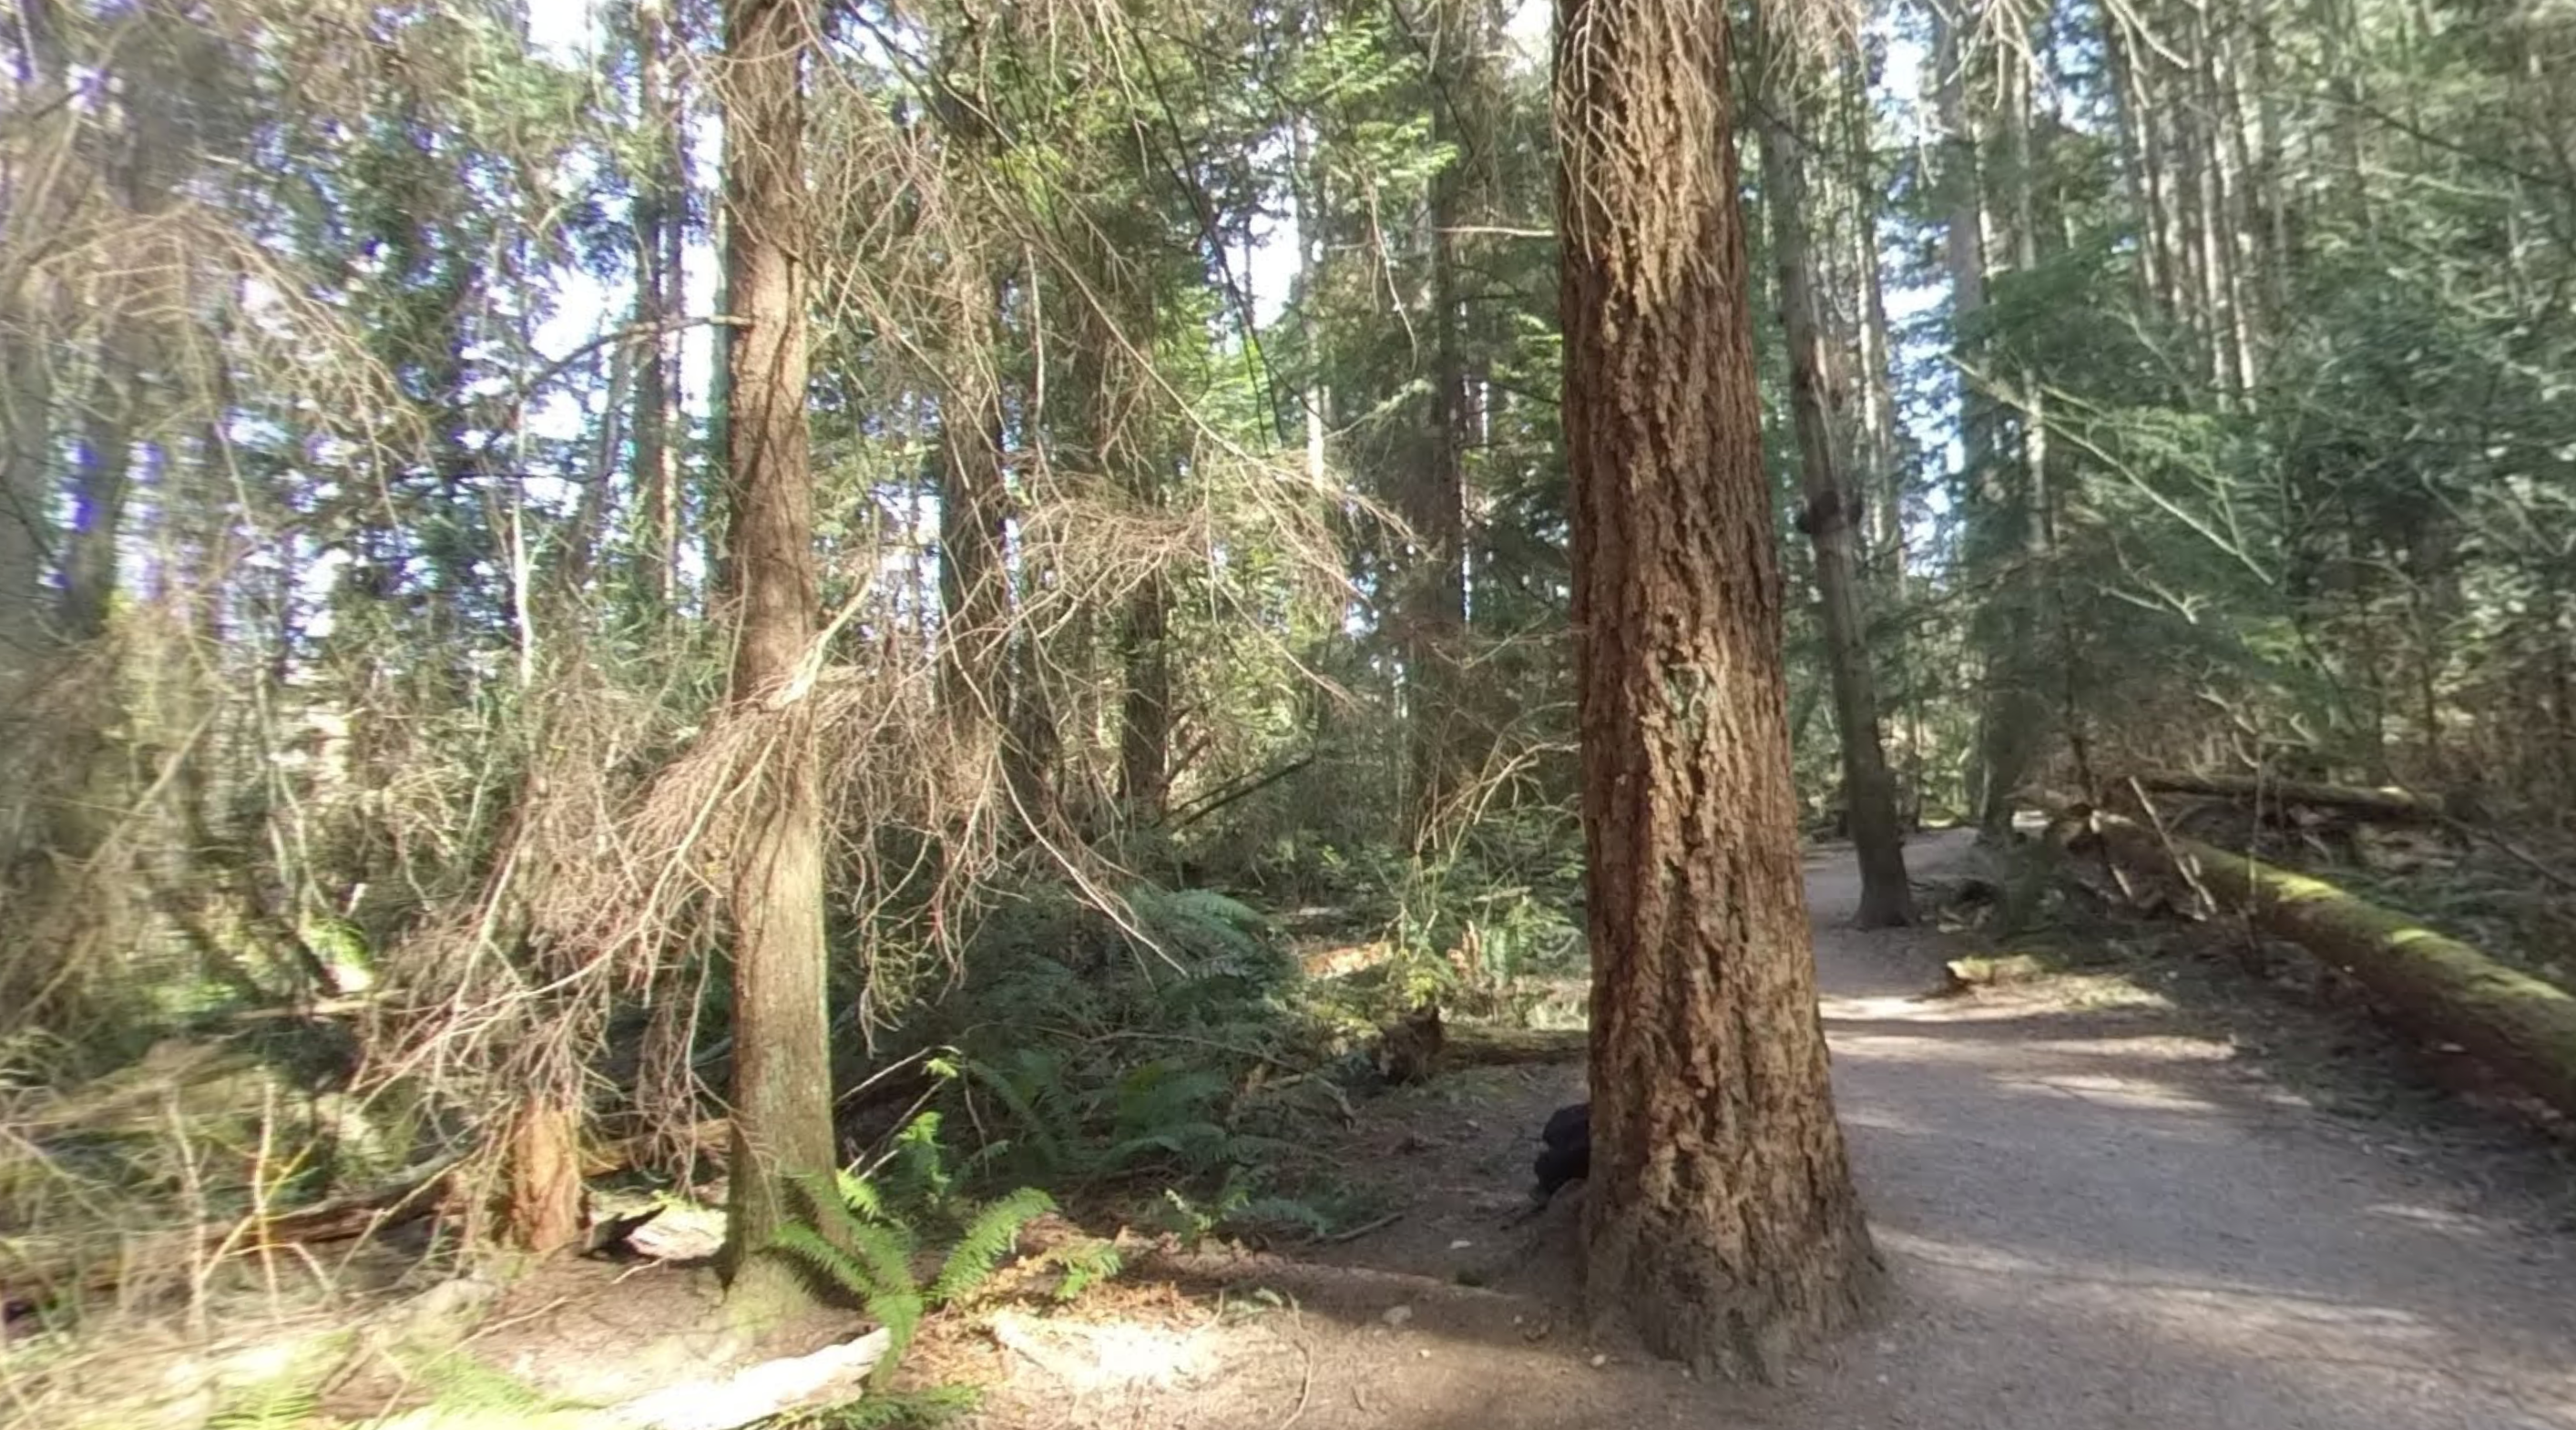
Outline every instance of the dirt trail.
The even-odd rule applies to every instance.
[[[2044,989],[2019,998],[1927,999],[1941,955],[1934,936],[1850,930],[1858,886],[1847,853],[1808,866],[1837,1090],[1865,1200],[1896,1288],[1882,1317],[1774,1391],[1708,1387],[1619,1343],[1592,1343],[1572,1319],[1574,1231],[1567,1211],[1513,1227],[1536,1128],[1550,1108],[1581,1093],[1579,1067],[1478,1073],[1368,1104],[1349,1156],[1352,1174],[1398,1191],[1405,1212],[1382,1231],[1302,1261],[1266,1257],[1177,1268],[1204,1288],[1274,1291],[1296,1303],[1116,1346],[1139,1369],[1088,1376],[1069,1368],[1087,1356],[1021,1352],[987,1423],[1064,1425],[1516,1427],[1657,1424],[1932,1430],[2354,1430],[2576,1430],[2576,1239],[2527,1228],[2466,1169],[2427,1157],[2398,1132],[2314,1113],[2155,1008],[2076,1008]],[[1920,838],[1908,853],[1917,878],[1936,878],[1972,855],[1962,836]]]
[[[2156,1018],[2074,1012],[2042,1002],[1919,1000],[1924,959],[1905,936],[1864,935],[1839,926],[1857,900],[1857,875],[1837,864],[1809,875],[1839,1103],[1876,1233],[1900,1291],[1882,1332],[1857,1339],[1843,1369],[1818,1386],[1816,1422],[1942,1427],[2176,1427],[2518,1430],[2576,1426],[2576,1247],[2516,1225],[2454,1169],[2419,1159],[2402,1134],[2327,1118],[2222,1065],[2227,1046],[2159,1031]],[[1968,853],[1960,836],[1941,836],[1910,851],[1918,875],[1935,875]]]

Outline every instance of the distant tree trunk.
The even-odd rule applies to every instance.
[[[1464,716],[1457,676],[1465,625],[1465,454],[1472,441],[1460,278],[1460,227],[1467,222],[1477,187],[1473,173],[1486,137],[1466,132],[1485,41],[1477,0],[1446,0],[1431,7],[1432,128],[1434,143],[1454,147],[1456,155],[1432,178],[1429,198],[1432,355],[1426,418],[1426,463],[1404,486],[1403,514],[1416,539],[1405,605],[1405,644],[1414,841],[1427,839],[1455,796],[1460,762],[1456,728]]]
[[[635,544],[642,589],[666,615],[677,607],[682,526],[682,500],[677,434],[679,424],[678,333],[668,330],[685,311],[684,272],[687,202],[684,108],[675,61],[680,48],[670,0],[635,0],[639,55],[639,108],[651,151],[636,201],[637,321],[645,330],[634,396],[632,485],[640,508]]]
[[[1169,751],[1173,715],[1169,631],[1169,599],[1167,578],[1158,570],[1144,576],[1123,615],[1120,638],[1124,677],[1120,727],[1120,800],[1131,818],[1157,824],[1165,812],[1170,778]]]
[[[2162,176],[2154,169],[2152,150],[2143,132],[2151,120],[2145,108],[2132,48],[2120,10],[2107,0],[2097,0],[2096,18],[2108,70],[2106,88],[2112,104],[2124,173],[2129,183],[2131,204],[2140,221],[2138,278],[2141,293],[2151,305],[2161,303],[2166,292]]]
[[[941,413],[942,475],[940,520],[941,696],[957,730],[998,736],[1009,721],[1002,668],[1010,624],[1009,574],[1003,561],[1008,502],[1003,470],[1004,416],[990,349],[1000,309],[995,283],[980,270],[952,275],[959,341],[972,349],[959,357]]]
[[[1776,1376],[1785,1357],[1849,1322],[1879,1277],[1833,1110],[1800,872],[1782,667],[1782,583],[1759,425],[1746,248],[1729,102],[1727,14],[1709,0],[1559,0],[1556,59],[1565,432],[1573,497],[1574,617],[1593,989],[1591,1174],[1585,1209],[1587,1297],[1596,1319],[1626,1318],[1651,1348],[1713,1373]]]
[[[131,485],[132,457],[135,438],[136,376],[111,344],[92,403],[74,483],[73,524],[63,562],[60,637],[67,642],[88,642],[105,634],[117,584],[117,538]]]
[[[25,738],[11,726],[20,695],[52,654],[53,642],[45,620],[45,573],[53,535],[55,420],[51,336],[55,309],[51,279],[18,266],[0,281],[0,740]],[[24,0],[16,14],[21,80],[15,111],[27,118],[29,142],[69,148],[79,113],[65,98],[67,62],[61,46],[59,14],[53,0]],[[38,182],[48,171],[76,166],[51,165],[26,176],[14,176],[9,193],[13,230],[43,234],[63,200],[61,181]],[[0,828],[0,872],[6,872],[15,852],[4,828]]]
[[[1979,756],[1984,779],[1977,819],[1982,837],[1997,841],[2008,834],[2015,807],[2011,797],[2045,748],[2050,707],[2042,694],[2044,666],[2036,658],[2038,607],[2042,585],[2054,581],[2046,542],[2049,463],[2045,403],[2034,372],[2018,368],[2007,375],[2015,402],[2012,451],[1995,451],[1969,509],[1974,551],[1987,570],[1988,594],[1976,622],[1988,677],[1979,714]],[[2000,187],[2009,230],[2009,261],[2013,269],[2027,274],[2038,265],[2038,240],[2032,186],[2035,169],[2030,141],[2033,79],[2017,49],[2003,58],[2000,117],[2006,161]]]
[[[1907,570],[1904,519],[1906,488],[1902,435],[1895,397],[1893,343],[1881,271],[1878,199],[1879,177],[1871,166],[1873,106],[1867,82],[1856,65],[1847,67],[1845,108],[1855,214],[1852,260],[1857,277],[1858,333],[1868,496],[1867,549],[1889,600],[1902,603],[1906,595]]]
[[[14,697],[21,683],[33,674],[51,643],[44,623],[46,551],[50,537],[52,414],[53,399],[49,356],[30,328],[26,304],[12,304],[0,309],[0,696]]]
[[[1892,781],[1887,770],[1862,606],[1856,517],[1859,504],[1845,475],[1838,409],[1844,392],[1825,339],[1815,280],[1816,263],[1807,218],[1806,160],[1798,134],[1799,86],[1790,58],[1758,7],[1753,14],[1765,91],[1753,108],[1762,151],[1764,203],[1769,212],[1791,386],[1791,408],[1799,448],[1803,507],[1798,524],[1810,537],[1835,709],[1846,809],[1863,883],[1857,922],[1863,928],[1910,923],[1912,908]]]
[[[1978,134],[1968,96],[1969,33],[1974,19],[1964,8],[1973,0],[1949,0],[1933,6],[1936,106],[1942,135],[1941,186],[1945,202],[1943,264],[1950,289],[1953,342],[1962,358],[1968,357],[1968,337],[1984,305],[1987,266]],[[1983,401],[1962,382],[1965,460],[1973,470],[1984,458]]]
[[[1298,186],[1293,194],[1298,226],[1299,270],[1297,293],[1297,317],[1306,367],[1306,381],[1302,399],[1305,474],[1316,490],[1323,491],[1327,473],[1327,415],[1330,398],[1323,376],[1322,331],[1316,320],[1325,266],[1324,226],[1327,200],[1325,170],[1313,157],[1314,140],[1311,121],[1301,116],[1290,125],[1292,175]]]
[[[804,1295],[802,1280],[764,1251],[781,1227],[801,1218],[792,1180],[835,1168],[825,976],[822,822],[810,704],[792,687],[820,625],[805,403],[808,385],[806,322],[809,238],[803,184],[802,48],[813,22],[808,0],[726,0],[726,200],[730,221],[727,259],[737,325],[731,346],[728,558],[740,631],[729,696],[737,718],[772,722],[760,789],[739,799],[743,822],[732,856],[734,1071],[726,1259],[732,1300],[754,1319],[782,1312]]]

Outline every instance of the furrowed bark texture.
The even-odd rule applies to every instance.
[[[735,1294],[757,1314],[791,1298],[796,1284],[768,1258],[751,1259],[799,1210],[792,1179],[834,1168],[828,1045],[821,811],[809,704],[786,696],[819,627],[807,424],[807,233],[801,162],[804,122],[799,61],[811,21],[801,0],[731,0],[726,9],[728,55],[726,192],[731,302],[738,321],[730,347],[728,564],[740,621],[731,693],[737,715],[774,723],[758,781],[747,795],[731,893],[737,937],[733,974],[735,1038],[728,1259]]]
[[[1652,1348],[1710,1371],[1770,1378],[1795,1351],[1848,1322],[1879,1274],[1832,1109],[1799,862],[1781,657],[1782,586],[1760,446],[1747,264],[1728,96],[1727,14],[1714,0],[1559,0],[1556,67],[1565,360],[1564,421],[1574,497],[1575,620],[1593,981],[1591,1066],[1594,1154],[1586,1201],[1587,1295],[1597,1319],[1622,1314]]]

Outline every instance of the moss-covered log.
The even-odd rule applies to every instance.
[[[2322,961],[2356,979],[2386,1004],[2394,1016],[2462,1047],[2557,1109],[2576,1117],[2576,994],[2505,966],[2472,946],[2433,931],[2408,915],[2371,904],[2326,882],[2189,840],[2164,838],[2151,828],[2117,816],[2097,814],[2093,821],[2115,860],[2132,868],[2172,875],[2178,859],[2214,900],[2245,913],[2262,931],[2297,943]]]
[[[1454,1023],[1446,1029],[1445,1056],[1453,1066],[1512,1065],[1557,1062],[1582,1062],[1588,1058],[1590,1033],[1585,1029],[1541,1029]]]
[[[2363,818],[2394,823],[2439,823],[2446,811],[2440,798],[2399,789],[2276,780],[2253,776],[2153,772],[2134,776],[2137,785],[2149,792],[2259,802],[2276,808],[2299,806],[2339,809]]]

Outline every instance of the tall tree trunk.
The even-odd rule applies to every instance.
[[[800,62],[812,21],[808,0],[726,0],[727,265],[737,324],[731,346],[728,558],[739,625],[730,696],[736,718],[770,722],[759,790],[739,800],[744,821],[732,857],[734,1071],[727,1262],[731,1299],[755,1319],[780,1312],[803,1296],[803,1282],[763,1249],[799,1214],[795,1178],[830,1175],[836,1163],[831,1115],[821,812],[811,706],[795,683],[820,626],[807,421],[807,224],[802,163],[805,124]]]
[[[2131,206],[2139,218],[2139,280],[2141,292],[2151,305],[2162,303],[2168,291],[2164,211],[2163,175],[2155,168],[2152,145],[2145,133],[2153,118],[2146,110],[2131,39],[2118,9],[2106,0],[2097,4],[2096,16],[2108,69],[2107,90],[2112,101],[2125,178],[2129,181]]]
[[[2045,539],[2049,448],[2045,403],[2035,372],[2020,367],[2008,375],[2018,402],[2013,424],[2014,448],[2008,459],[2001,454],[1968,510],[1975,550],[1987,567],[1987,596],[1977,624],[1989,675],[1979,716],[1980,767],[1984,775],[1977,820],[1982,837],[1998,841],[2008,834],[2015,807],[2012,798],[2046,745],[2049,705],[2043,694],[2043,667],[2036,657],[2040,592],[2053,578]],[[2005,152],[2003,206],[2009,220],[2011,266],[2024,274],[2036,269],[2039,255],[2031,142],[2034,78],[2016,52],[2005,57],[2001,120]]]
[[[644,347],[634,393],[632,489],[637,493],[636,564],[642,589],[666,615],[678,606],[683,507],[677,435],[679,425],[678,334],[672,328],[685,310],[684,269],[687,205],[684,107],[675,60],[681,48],[670,0],[634,0],[639,52],[639,109],[650,157],[636,200],[637,316]]]
[[[1306,374],[1302,397],[1305,475],[1316,491],[1321,493],[1327,478],[1327,435],[1329,392],[1323,377],[1322,330],[1317,318],[1325,269],[1324,224],[1327,204],[1325,167],[1315,161],[1312,121],[1301,115],[1290,124],[1292,192],[1297,227],[1299,267],[1296,306]]]
[[[0,698],[0,704],[14,705],[17,693],[39,668],[52,644],[44,619],[46,554],[51,540],[53,400],[50,359],[34,317],[35,304],[19,301],[0,306]]]
[[[1412,835],[1417,845],[1431,836],[1456,794],[1461,762],[1456,728],[1464,717],[1458,677],[1465,623],[1464,532],[1465,454],[1471,443],[1467,364],[1460,290],[1460,227],[1467,222],[1476,189],[1473,173],[1488,137],[1465,132],[1484,44],[1478,0],[1448,0],[1433,7],[1430,65],[1433,143],[1453,147],[1456,155],[1432,178],[1429,199],[1432,352],[1425,465],[1404,486],[1403,514],[1416,539],[1404,618],[1412,793]]]
[[[1596,1318],[1625,1317],[1653,1349],[1712,1372],[1775,1376],[1787,1356],[1851,1321],[1880,1276],[1833,1111],[1801,877],[1782,670],[1782,583],[1759,425],[1748,265],[1730,108],[1727,14],[1708,0],[1559,0],[1556,57],[1565,431],[1573,498],[1574,614],[1592,985],[1593,1158],[1585,1211],[1587,1297]]]
[[[1910,923],[1912,908],[1893,787],[1886,765],[1862,610],[1855,502],[1844,469],[1839,413],[1845,391],[1823,333],[1807,209],[1806,161],[1797,127],[1802,109],[1793,61],[1758,7],[1753,21],[1765,84],[1754,109],[1791,384],[1791,408],[1799,449],[1803,509],[1797,523],[1810,537],[1833,695],[1846,807],[1863,883],[1857,922],[1864,928]]]
[[[54,539],[54,336],[59,307],[54,280],[15,259],[0,275],[0,739],[21,739],[10,714],[54,652],[46,621],[45,575]],[[68,101],[60,16],[55,0],[23,0],[16,12],[20,81],[16,113],[27,117],[23,141],[38,152],[66,152],[76,143],[81,111]],[[58,210],[68,205],[66,180],[49,176],[77,167],[55,162],[14,177],[8,193],[13,229],[42,235],[58,220]],[[5,829],[0,829],[0,873],[8,870],[16,851]]]
[[[1906,595],[1905,475],[1901,426],[1895,397],[1893,340],[1884,291],[1878,220],[1879,175],[1872,157],[1872,104],[1867,77],[1858,64],[1845,65],[1844,115],[1854,213],[1852,262],[1857,278],[1858,331],[1868,525],[1866,548],[1888,600],[1901,604]]]
[[[1969,96],[1970,38],[1974,32],[1973,0],[1946,0],[1933,6],[1936,106],[1942,135],[1941,186],[1945,200],[1943,263],[1951,297],[1950,312],[1955,358],[1964,365],[1975,365],[1975,331],[1985,304],[1988,260],[1979,134]],[[1992,404],[1963,373],[1959,382],[1963,462],[1972,483],[1992,464]]]

